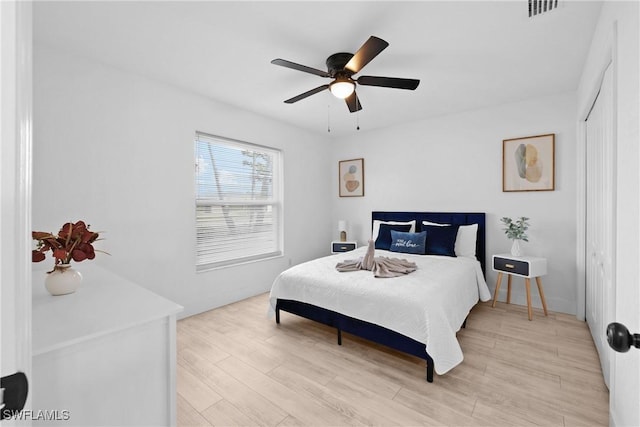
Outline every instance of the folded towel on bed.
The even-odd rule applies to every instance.
[[[340,272],[349,272],[363,270],[371,270],[376,278],[387,278],[396,277],[408,274],[416,270],[418,266],[414,263],[404,259],[374,256],[375,250],[373,240],[369,240],[368,249],[364,257],[354,260],[346,260],[337,264],[336,269]]]

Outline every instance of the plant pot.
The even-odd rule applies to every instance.
[[[520,240],[516,239],[514,239],[512,244],[511,251],[511,255],[514,256],[519,257],[523,255],[523,252],[520,244]]]
[[[50,294],[55,296],[73,293],[80,285],[82,281],[82,275],[68,264],[60,264],[55,266],[53,271],[48,273],[45,279],[45,287]]]

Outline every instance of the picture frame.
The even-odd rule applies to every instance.
[[[364,158],[357,158],[355,159],[339,161],[338,174],[339,197],[363,197],[365,193],[364,192]]]
[[[555,133],[509,139],[503,140],[503,156],[502,163],[503,175],[502,180],[503,192],[544,191],[553,191],[555,187]]]

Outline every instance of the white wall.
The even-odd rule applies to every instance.
[[[333,142],[334,175],[333,224],[342,219],[349,220],[351,237],[364,245],[370,233],[371,210],[435,211],[462,211],[487,212],[487,265],[492,254],[510,252],[510,242],[504,235],[499,219],[504,216],[526,216],[531,218],[530,241],[523,244],[525,254],[548,257],[549,274],[543,278],[546,299],[550,310],[575,313],[575,282],[576,246],[575,226],[576,167],[574,154],[576,142],[574,93],[553,96],[435,118],[373,132],[362,130],[355,136]],[[502,193],[502,139],[556,133],[556,174],[555,191]],[[338,198],[337,193],[338,180],[337,161],[361,157],[365,158],[365,198]],[[512,302],[526,304],[524,285],[516,279]],[[488,268],[487,283],[492,290],[495,286],[496,274]],[[532,303],[541,305],[535,289]]]
[[[38,45],[34,52],[33,229],[56,232],[65,221],[87,220],[95,231],[103,231],[104,240],[95,245],[112,255],[98,254],[95,261],[132,280],[184,306],[186,316],[267,291],[276,275],[290,265],[326,254],[332,231],[329,208],[330,190],[329,148],[323,139],[292,127],[138,76]],[[194,150],[193,141],[196,130],[283,149],[285,162],[285,255],[281,258],[195,274]]]
[[[640,173],[638,166],[640,158],[640,4],[636,1],[606,1],[603,5],[578,90],[579,120],[583,118],[595,95],[606,63],[613,53],[615,71],[614,78],[614,98],[616,114],[617,152],[616,171],[617,190],[616,199],[616,265],[615,269],[616,295],[616,306],[615,321],[623,323],[634,333],[640,332],[640,316],[637,311],[640,300],[640,287],[638,281],[640,274],[640,223]],[[640,425],[640,408],[638,404],[640,397],[640,352],[632,350],[627,353],[612,353],[610,408],[610,424],[623,426]]]

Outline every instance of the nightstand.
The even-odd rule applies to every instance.
[[[351,251],[357,248],[357,242],[349,241],[342,242],[340,241],[332,241],[331,244],[331,252],[332,254],[345,252]]]
[[[545,316],[548,314],[541,279],[541,277],[547,273],[547,262],[546,258],[524,256],[520,257],[515,257],[508,254],[498,254],[493,256],[492,262],[493,270],[498,272],[492,307],[495,307],[502,279],[503,274],[508,274],[507,304],[510,304],[511,294],[511,286],[512,276],[524,277],[525,281],[528,313],[529,320],[532,320],[531,295],[530,288],[531,288],[530,279],[535,277]]]

